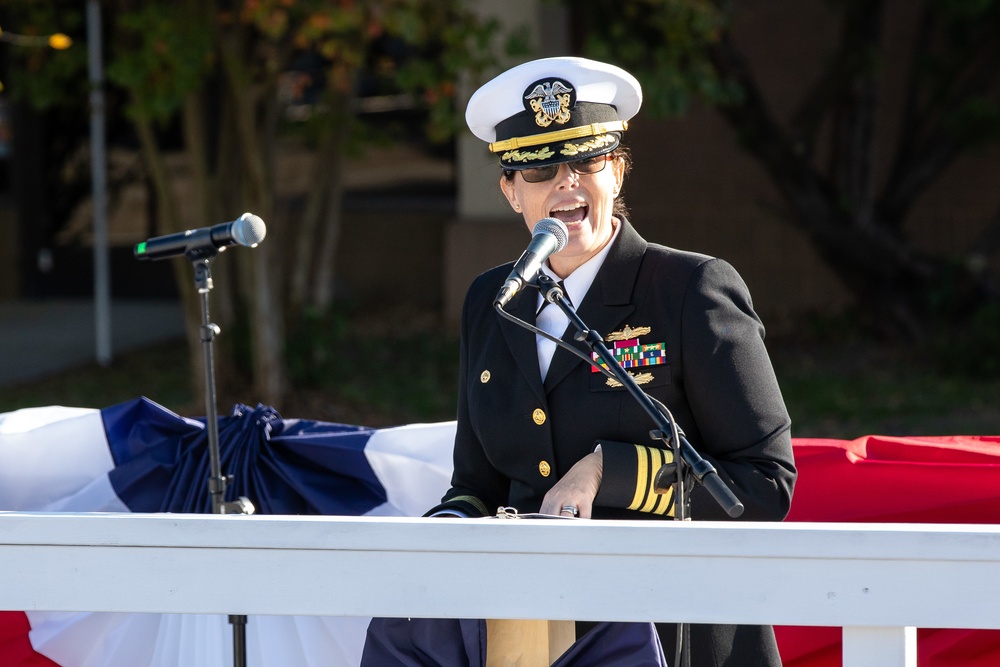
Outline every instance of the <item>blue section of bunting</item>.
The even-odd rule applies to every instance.
[[[273,408],[259,405],[255,408],[237,404],[230,415],[218,418],[221,473],[235,475],[227,487],[226,502],[245,495],[261,514],[361,515],[386,502],[386,493],[367,461],[363,450],[374,429],[308,420],[283,420]],[[185,419],[143,397],[101,410],[111,454],[117,467],[107,474],[118,497],[134,512],[164,512],[211,513],[211,499],[207,486],[210,473],[208,434],[204,420]]]
[[[361,515],[386,502],[386,492],[368,463],[364,451],[374,429],[308,420],[283,420],[272,407],[236,405],[230,415],[219,418],[220,463],[223,474],[236,475],[227,488],[227,502],[246,495],[260,514]],[[115,468],[107,474],[116,493],[132,512],[210,513],[212,506],[207,484],[210,470],[206,421],[183,418],[144,397],[101,410],[101,414]],[[375,619],[370,626],[361,665],[486,665],[486,626],[483,620]],[[552,667],[667,667],[654,626],[649,623],[600,623],[571,646]]]

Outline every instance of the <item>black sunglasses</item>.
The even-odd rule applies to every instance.
[[[566,163],[572,171],[578,174],[594,174],[603,170],[606,164],[612,158],[611,153]],[[553,179],[558,173],[561,164],[554,164],[542,167],[518,170],[525,182],[532,183],[539,183]]]

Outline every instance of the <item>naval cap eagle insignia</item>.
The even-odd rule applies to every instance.
[[[575,96],[573,86],[557,79],[552,80],[541,80],[529,85],[525,92],[526,108],[535,113],[535,123],[541,127],[547,127],[553,123],[564,124],[569,121],[571,116],[570,108],[573,104]]]

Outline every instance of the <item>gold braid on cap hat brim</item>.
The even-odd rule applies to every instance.
[[[489,150],[494,153],[508,150],[589,136],[598,135],[616,131],[626,131],[628,126],[627,121],[614,121],[612,122],[596,123],[552,132],[513,138],[489,144]]]

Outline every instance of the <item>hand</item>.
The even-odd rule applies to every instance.
[[[598,451],[588,455],[576,463],[545,495],[540,512],[546,514],[569,516],[569,512],[561,513],[563,506],[572,506],[577,508],[579,518],[591,518],[593,503],[601,484],[603,469],[603,455]]]

